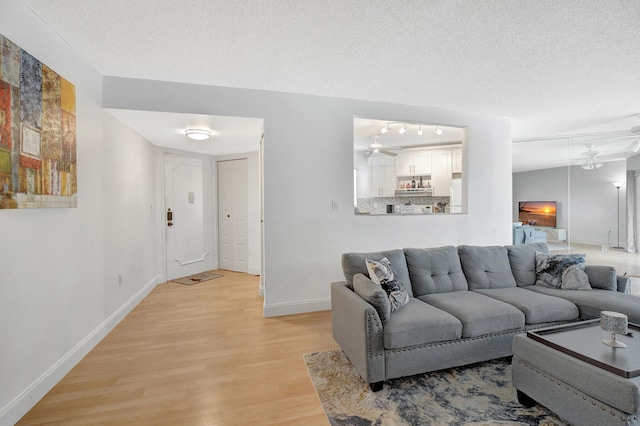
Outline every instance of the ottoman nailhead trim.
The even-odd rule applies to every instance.
[[[524,363],[531,371],[535,371],[537,374],[541,374],[538,369],[528,365],[528,363],[518,360],[520,364]],[[588,397],[580,392],[573,390],[574,395],[578,395],[581,394],[583,400],[586,401]],[[627,418],[625,416],[621,416],[620,418],[622,422],[629,421],[631,420],[631,417]],[[554,377],[549,376],[548,377],[546,373],[542,373],[543,377],[545,378],[549,377],[551,382],[555,381]],[[596,406],[599,401],[595,400],[591,400],[592,406]],[[618,414],[612,410],[611,415],[615,417]],[[604,412],[607,408],[605,406],[601,406],[601,410]],[[560,385],[564,383],[557,379],[557,384]],[[564,386],[567,391],[571,388],[567,385]],[[634,421],[638,419],[638,416],[633,416]]]

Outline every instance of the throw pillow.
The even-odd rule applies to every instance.
[[[565,270],[562,275],[561,289],[584,290],[593,290],[589,282],[589,278],[583,269],[583,265],[579,264],[575,264],[577,265],[572,265]]]
[[[371,304],[375,308],[379,315],[381,320],[383,323],[387,321],[391,312],[391,305],[387,293],[382,289],[381,285],[375,283],[363,274],[357,273],[353,278],[353,284],[355,293]]]
[[[561,288],[562,282],[562,275],[566,269],[573,265],[581,265],[583,271],[586,260],[586,254],[563,254],[547,255],[540,252],[536,252],[536,285],[552,288]]]
[[[391,307],[391,313],[399,309],[408,303],[409,299],[409,295],[400,282],[396,279],[396,275],[389,260],[385,257],[379,261],[368,259],[365,260],[370,277],[373,282],[380,285],[387,293]]]

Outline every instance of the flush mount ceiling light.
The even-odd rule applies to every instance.
[[[442,129],[438,128],[440,127],[438,126],[437,125],[434,131],[437,135],[442,135],[443,133]]]
[[[203,129],[188,129],[186,130],[185,131],[185,135],[191,139],[200,141],[203,140],[209,139],[211,137],[212,133],[211,131]]]

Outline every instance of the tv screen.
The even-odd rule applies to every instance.
[[[519,211],[518,218],[520,222],[534,226],[549,227],[556,227],[556,201],[520,201],[518,204],[518,209]]]

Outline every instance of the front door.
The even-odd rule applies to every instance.
[[[209,269],[208,265],[210,256],[205,229],[205,208],[203,187],[204,183],[204,167],[202,158],[189,157],[170,154],[166,154],[164,158],[165,182],[165,215],[167,278],[169,280],[202,272]]]

